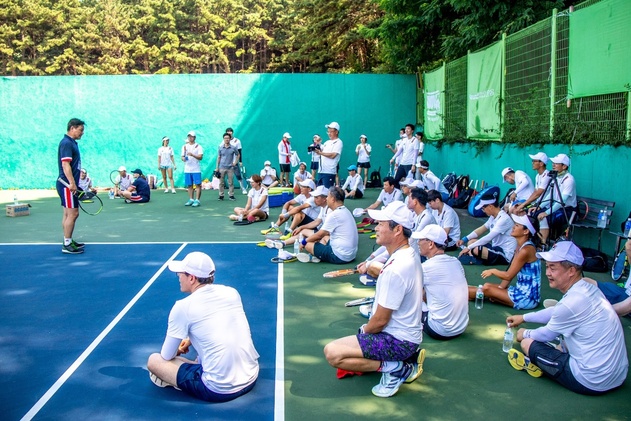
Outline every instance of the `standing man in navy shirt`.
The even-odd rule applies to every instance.
[[[58,158],[59,178],[65,181],[70,187],[65,186],[58,180],[56,184],[56,188],[61,200],[63,211],[62,223],[64,238],[62,249],[62,253],[73,254],[81,254],[84,250],[84,244],[76,242],[72,238],[76,220],[79,216],[78,199],[74,194],[77,190],[77,183],[80,177],[81,161],[80,153],[77,141],[83,136],[85,123],[81,119],[73,118],[67,123],[67,132],[59,144],[58,151]]]

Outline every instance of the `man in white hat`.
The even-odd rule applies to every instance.
[[[200,163],[203,158],[204,151],[202,146],[196,142],[196,133],[193,131],[189,131],[187,135],[187,142],[182,146],[181,160],[185,163],[184,168],[184,181],[188,191],[189,199],[185,204],[185,206],[192,206],[196,207],[200,205],[201,190],[201,168]],[[193,192],[195,189],[195,197],[193,197]]]
[[[343,142],[339,137],[340,125],[336,122],[332,122],[329,124],[325,125],[329,139],[322,145],[321,149],[315,149],[314,152],[320,156],[320,166],[318,174],[318,185],[323,185],[327,188],[330,188],[335,185],[335,181],[337,174],[339,162],[343,148]]]
[[[259,373],[258,354],[253,344],[249,325],[244,311],[239,293],[232,287],[214,284],[215,276],[215,264],[209,256],[200,252],[191,252],[182,261],[173,261],[169,263],[169,270],[176,273],[182,292],[190,295],[175,303],[169,315],[167,333],[160,353],[154,353],[148,358],[147,366],[152,382],[160,387],[173,387],[197,398],[211,402],[227,402],[247,393],[254,387]],[[191,344],[199,356],[193,362],[179,355],[188,353]]]
[[[600,395],[621,385],[627,377],[628,365],[627,352],[621,323],[616,313],[597,286],[583,279],[582,266],[584,259],[580,249],[571,241],[559,241],[547,252],[537,253],[537,257],[546,261],[546,273],[551,287],[563,293],[563,297],[556,305],[537,312],[509,316],[506,320],[510,327],[520,326],[523,322],[544,324],[544,326],[534,329],[519,328],[516,339],[521,343],[522,353],[514,349],[509,350],[508,360],[514,368],[525,371],[538,378],[542,373],[574,392],[589,395]],[[558,337],[561,337],[560,349],[549,346],[548,342]]]
[[[553,173],[549,173],[549,200],[540,202],[538,217],[540,224],[541,241],[545,244],[549,236],[550,227],[555,227],[562,230],[563,225],[567,223],[572,213],[577,210],[577,202],[576,185],[574,177],[569,172],[570,160],[568,156],[564,154],[560,154],[550,159],[553,163]],[[559,190],[558,192],[554,184],[556,178]]]
[[[301,194],[297,196],[283,205],[282,210],[276,222],[272,227],[279,227],[281,224],[286,223],[286,228],[281,239],[288,239],[295,228],[299,226],[313,222],[318,216],[321,208],[315,204],[314,196],[311,195],[311,192],[316,189],[315,183],[310,178],[299,183]],[[288,227],[290,218],[292,221]]]
[[[515,189],[508,199],[508,202],[504,208],[505,212],[511,212],[515,206],[526,201],[534,192],[534,187],[531,178],[523,171],[514,169],[510,167],[507,167],[502,170],[502,177],[504,182],[515,186]]]
[[[290,187],[291,185],[290,179],[291,167],[291,158],[292,152],[290,140],[292,136],[287,132],[285,132],[282,138],[277,147],[278,151],[278,155],[280,170],[280,185],[283,187]]]
[[[271,188],[277,186],[279,182],[278,182],[276,170],[271,166],[271,162],[267,159],[264,163],[264,167],[259,174],[262,179],[262,184],[267,188]]]
[[[324,353],[327,360],[332,366],[344,372],[382,372],[381,382],[372,388],[372,393],[379,397],[389,397],[395,394],[404,382],[412,382],[421,375],[424,351],[420,349],[422,338],[422,310],[423,276],[419,257],[409,243],[413,222],[409,211],[402,202],[395,202],[381,210],[369,210],[369,216],[379,222],[376,229],[377,244],[386,247],[390,257],[379,274],[371,316],[367,324],[361,326],[357,335],[348,336],[332,341],[325,346]]]
[[[427,258],[422,264],[423,272],[423,289],[426,303],[423,307],[423,331],[433,338],[440,340],[447,340],[457,337],[465,331],[469,321],[468,308],[468,286],[463,267],[458,259],[445,253],[447,238],[445,231],[439,226],[431,223],[421,230],[412,233],[412,239],[417,242],[421,255]]]
[[[531,195],[523,202],[513,208],[512,213],[519,214],[522,212],[538,199],[545,191],[549,181],[547,168],[548,156],[543,152],[538,152],[537,154],[529,155],[532,161],[532,169],[537,173],[535,179],[535,189]],[[541,200],[545,201],[546,197]]]
[[[114,194],[116,198],[122,197],[121,192],[126,191],[132,184],[134,180],[131,174],[127,174],[125,165],[118,168],[119,175],[115,178],[114,183]]]

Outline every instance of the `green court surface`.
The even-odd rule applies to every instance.
[[[424,336],[423,346],[427,351],[423,375],[414,383],[402,386],[397,395],[386,400],[372,396],[370,390],[380,379],[379,373],[339,380],[324,358],[322,348],[331,340],[354,333],[365,320],[355,308],[345,308],[343,303],[350,299],[373,295],[373,288],[364,287],[356,276],[328,279],[322,277],[322,273],[339,268],[328,264],[304,264],[296,262],[284,265],[284,409],[276,412],[288,420],[346,420],[350,419],[391,420],[467,420],[556,418],[564,420],[622,420],[631,418],[630,387],[628,381],[619,389],[600,397],[581,396],[568,391],[546,378],[534,378],[512,369],[501,349],[506,316],[512,313],[511,309],[486,302],[483,309],[477,311],[470,302],[470,325],[463,336],[445,343]],[[94,217],[81,214],[75,232],[76,239],[88,243],[94,242],[119,243],[124,247],[126,242],[189,242],[226,241],[252,243],[249,253],[229,257],[240,264],[247,265],[250,253],[258,253],[255,243],[264,239],[259,231],[267,226],[265,222],[244,226],[235,226],[226,218],[232,208],[245,203],[245,196],[238,194],[235,202],[217,200],[217,191],[204,191],[200,208],[183,207],[187,195],[182,189],[175,195],[153,190],[151,203],[126,205],[120,200],[110,200],[104,195],[105,208],[101,214]],[[0,217],[0,243],[61,243],[61,210],[55,192],[20,192],[18,197],[31,204],[31,216],[16,218]],[[369,189],[364,199],[346,202],[347,208],[364,207],[376,199],[379,190]],[[368,234],[360,234],[360,259],[367,257],[374,245]],[[460,212],[463,234],[484,223]],[[465,267],[469,284],[482,283],[480,274],[482,267]],[[542,298],[560,298],[561,293],[551,289],[544,276]],[[631,344],[631,319],[625,317],[622,321],[628,349]],[[1,191],[0,201],[3,205],[13,199],[13,191]],[[589,274],[594,279],[611,281],[608,274]],[[280,208],[272,208],[271,217],[276,218]],[[261,414],[261,419],[271,419],[274,414]],[[23,281],[28,279],[28,267]],[[156,320],[146,320],[148,325]]]

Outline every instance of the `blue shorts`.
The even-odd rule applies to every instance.
[[[237,392],[226,394],[217,393],[210,390],[205,386],[202,380],[202,376],[203,370],[201,364],[196,364],[184,363],[179,367],[177,375],[177,385],[182,391],[199,399],[210,402],[227,402],[245,394],[252,390],[256,382],[256,379],[254,382]]]
[[[133,203],[144,203],[149,202],[150,198],[146,196],[143,196],[132,194],[131,198],[129,200]]]
[[[326,245],[319,242],[315,242],[314,245],[314,253],[312,253],[322,261],[331,263],[336,264],[345,264],[350,262],[341,259],[335,255],[329,241]]]
[[[595,391],[584,386],[576,380],[571,370],[569,361],[571,357],[568,353],[564,353],[549,345],[538,341],[533,341],[530,346],[529,351],[529,357],[532,363],[541,369],[545,375],[551,378],[568,389],[576,393],[588,395],[600,395],[606,392]]]
[[[163,165],[165,166],[160,166],[160,170],[167,170],[173,167],[170,165]]]
[[[201,173],[186,173],[184,174],[185,186],[187,187],[195,185],[201,185]]]
[[[318,175],[318,181],[317,185],[322,185],[328,189],[329,188],[335,185],[335,182],[336,174],[332,174],[320,173]]]
[[[384,332],[373,334],[358,334],[357,337],[364,358],[372,360],[383,361],[405,361],[409,359],[419,350],[419,345],[411,342],[397,339],[393,336]]]
[[[366,162],[362,163],[358,162],[356,164],[357,168],[364,168],[368,169],[371,168],[370,162]]]
[[[317,170],[315,171],[319,170],[319,162],[317,161],[312,161],[311,164],[310,169],[313,170]]]
[[[76,196],[71,192],[69,188],[66,187],[58,181],[56,183],[56,188],[59,196],[61,200],[61,207],[75,209],[79,207],[78,200]]]

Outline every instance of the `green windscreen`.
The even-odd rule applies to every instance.
[[[570,16],[569,59],[569,70],[568,97],[574,98],[621,92],[630,90],[631,76],[631,0],[605,0],[589,7],[573,12]]]
[[[501,138],[500,103],[502,80],[502,66],[504,46],[504,42],[500,41],[485,49],[468,55],[467,72],[467,137],[472,139],[491,140],[497,140]]]
[[[445,111],[444,107],[445,103],[445,67],[444,66],[432,72],[424,74],[424,133],[426,138],[430,140],[443,139],[444,117]]]

